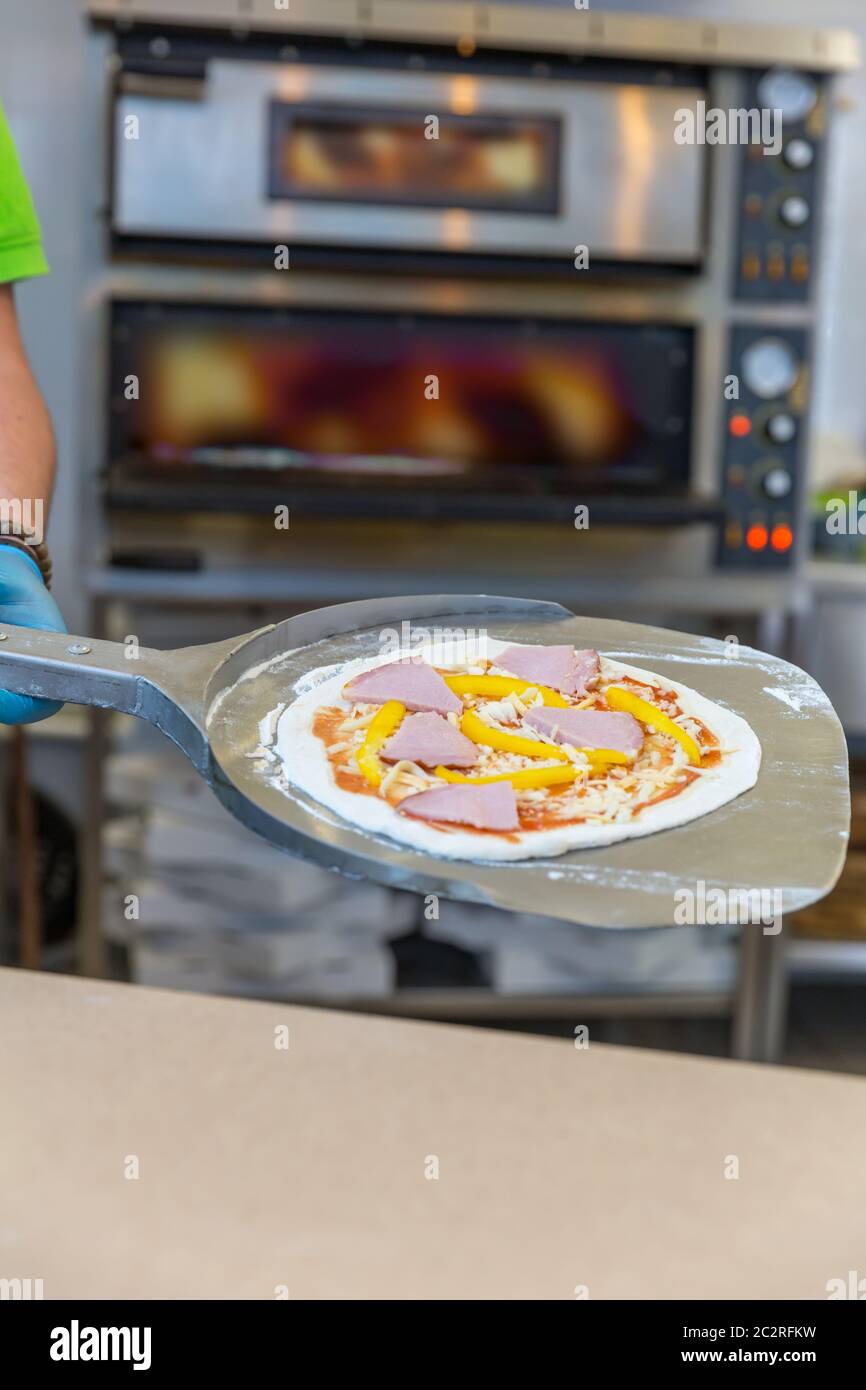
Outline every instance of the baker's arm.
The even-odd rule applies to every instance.
[[[41,511],[46,521],[52,491],[55,465],[55,446],[49,414],[27,360],[18,325],[12,284],[0,284],[0,499],[10,501],[16,498],[35,521]]]
[[[23,521],[29,527],[46,525],[54,475],[55,447],[48,411],[29,366],[18,327],[12,285],[0,283],[0,529],[13,529]],[[26,551],[0,543],[0,631],[4,622],[56,631],[66,631],[60,611],[46,588],[37,563]],[[0,723],[29,723],[49,716],[60,707],[56,703],[13,694],[0,690]]]

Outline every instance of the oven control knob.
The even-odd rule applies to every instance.
[[[767,336],[756,340],[749,344],[742,353],[741,372],[746,385],[755,395],[767,400],[784,396],[792,389],[798,377],[800,366],[797,356],[787,341],[779,337]]]
[[[793,486],[793,480],[788,470],[780,466],[776,466],[769,469],[764,475],[761,482],[762,490],[769,499],[776,501],[781,500],[789,495]]]
[[[792,194],[782,200],[779,210],[779,215],[783,223],[790,228],[801,228],[808,222],[811,210],[808,201],[800,195]]]
[[[785,444],[791,441],[796,433],[796,422],[793,416],[786,412],[777,412],[770,416],[765,425],[765,431],[769,439],[775,444]]]
[[[814,147],[808,140],[799,137],[789,140],[784,148],[783,155],[784,160],[788,167],[796,171],[802,171],[810,167],[814,158]]]

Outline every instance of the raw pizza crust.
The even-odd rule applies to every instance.
[[[469,644],[458,639],[449,643],[446,655],[428,644],[372,659],[368,657],[311,671],[295,685],[297,697],[278,717],[275,747],[286,780],[363,831],[391,839],[438,857],[491,862],[556,856],[574,849],[598,847],[680,826],[710,813],[754,786],[761,763],[761,743],[744,719],[681,683],[640,668],[611,660],[600,653],[604,677],[632,676],[673,691],[684,714],[699,717],[716,736],[725,752],[721,764],[703,771],[699,779],[675,797],[645,809],[634,822],[604,824],[571,824],[544,830],[511,832],[509,838],[452,826],[447,833],[398,812],[384,800],[343,790],[336,785],[323,743],[313,732],[313,717],[320,706],[352,708],[339,694],[346,683],[359,673],[412,654],[442,668],[478,662],[478,641]],[[509,646],[522,645],[486,638],[482,654],[491,662]]]

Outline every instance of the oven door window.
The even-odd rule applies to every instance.
[[[560,123],[556,118],[427,114],[422,110],[291,104],[276,101],[271,104],[271,158],[268,190],[273,199],[296,199],[556,214],[558,207]]]
[[[453,487],[483,493],[570,495],[576,488],[608,491],[635,489],[668,495],[688,487],[693,331],[683,327],[401,315],[153,306],[115,305],[115,331],[126,345],[113,389],[112,466],[169,487],[173,479],[236,480],[241,508],[245,481],[284,474],[307,486],[381,487],[384,478],[417,492]],[[132,369],[147,386],[139,400],[127,400],[122,381]]]

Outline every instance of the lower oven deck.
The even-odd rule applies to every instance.
[[[531,555],[566,538],[569,562],[600,574],[624,548],[643,555],[634,528],[653,530],[648,549],[675,557],[672,573],[705,574],[719,568],[782,572],[793,568],[808,395],[807,342],[802,328],[769,324],[695,325],[689,296],[684,294],[673,320],[651,297],[643,302],[643,316],[629,321],[620,291],[606,299],[609,318],[587,312],[582,294],[564,299],[573,315],[480,313],[464,305],[434,312],[407,308],[327,310],[307,304],[197,301],[179,297],[111,299],[108,311],[112,347],[108,385],[110,416],[102,494],[110,509],[112,538],[141,512],[269,517],[278,534],[292,520],[307,529],[317,517],[401,523],[410,536],[413,524],[535,525],[510,551]],[[613,527],[628,527],[626,545],[605,534]]]

